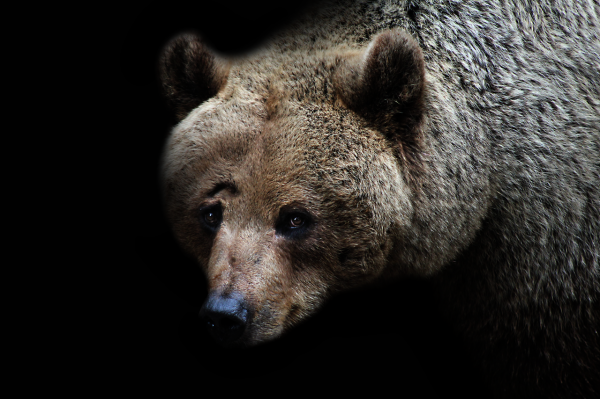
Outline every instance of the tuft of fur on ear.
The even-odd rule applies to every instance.
[[[185,118],[187,114],[203,102],[215,96],[226,83],[229,69],[226,62],[217,58],[206,46],[200,37],[192,33],[187,33],[176,37],[167,44],[159,61],[159,73],[163,91],[168,103],[173,109],[178,120]]]
[[[417,42],[407,34],[399,30],[388,30],[375,36],[363,52],[349,56],[342,61],[334,76],[334,83],[337,95],[345,106],[363,117],[386,136],[392,143],[398,155],[408,167],[409,179],[414,178],[416,173],[421,169],[421,151],[422,125],[424,120],[425,66],[422,52]]]

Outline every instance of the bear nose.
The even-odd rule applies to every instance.
[[[231,344],[240,338],[243,334],[247,325],[248,315],[248,311],[242,298],[238,295],[231,295],[226,297],[216,294],[211,294],[200,310],[199,316],[206,324],[212,336],[220,343],[224,345]]]

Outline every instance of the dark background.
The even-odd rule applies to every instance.
[[[226,398],[234,394],[292,395],[296,393],[348,394],[365,392],[375,397],[390,395],[407,398],[438,398],[454,395],[485,398],[476,369],[469,365],[468,357],[437,309],[434,290],[424,281],[402,281],[390,286],[346,294],[334,299],[316,316],[277,342],[246,350],[227,350],[216,346],[201,327],[197,313],[207,293],[204,280],[196,265],[178,249],[164,220],[158,186],[158,174],[162,145],[175,121],[160,96],[155,66],[161,49],[174,34],[191,29],[201,32],[213,47],[225,54],[235,54],[261,44],[272,30],[281,28],[302,10],[298,2],[258,1],[250,2],[232,1],[209,6],[176,2],[131,4],[86,11],[89,17],[78,24],[77,47],[69,49],[76,93],[86,92],[86,96],[69,98],[71,109],[82,128],[74,134],[78,162],[66,165],[75,177],[80,170],[85,177],[64,182],[79,194],[72,201],[77,226],[70,235],[83,252],[76,263],[78,287],[67,301],[74,310],[68,317],[74,327],[65,332],[66,345],[73,354],[69,369],[53,382],[66,387],[74,380],[82,382],[88,392],[111,392],[136,395],[164,393],[174,397],[185,392],[196,395],[222,393]],[[54,356],[60,357],[61,347]]]

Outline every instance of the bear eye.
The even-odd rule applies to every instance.
[[[219,218],[217,212],[211,211],[209,211],[205,213],[204,218],[205,222],[210,225],[213,226],[217,225],[219,221]]]
[[[216,204],[200,208],[199,213],[199,217],[203,227],[211,232],[215,232],[221,224],[222,220],[222,210],[220,204]]]
[[[276,233],[279,235],[294,239],[303,236],[309,228],[312,220],[309,214],[302,210],[294,210],[288,211],[284,209],[280,213],[279,219],[276,224]]]
[[[301,227],[304,223],[304,218],[300,215],[292,215],[289,220],[289,224],[290,228],[297,228]]]

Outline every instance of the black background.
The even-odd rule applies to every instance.
[[[163,393],[176,398],[181,393],[233,396],[239,394],[283,395],[368,393],[374,397],[389,395],[407,398],[476,397],[485,397],[476,369],[470,366],[466,353],[435,306],[435,294],[426,281],[405,281],[382,287],[342,295],[332,300],[319,314],[278,341],[247,350],[226,350],[215,345],[200,325],[197,314],[206,295],[205,282],[196,265],[178,249],[163,218],[158,185],[158,171],[163,143],[174,121],[160,95],[155,66],[161,49],[174,34],[191,29],[201,32],[217,51],[232,55],[261,44],[272,30],[282,27],[302,10],[296,3],[261,1],[206,5],[175,2],[127,4],[98,9],[88,8],[74,29],[65,32],[65,41],[58,40],[53,44],[69,55],[66,76],[75,84],[73,94],[55,106],[65,105],[60,117],[64,124],[77,125],[68,140],[70,157],[63,164],[66,178],[60,180],[72,195],[63,201],[74,222],[67,245],[79,254],[67,277],[77,280],[77,286],[57,295],[66,303],[65,321],[53,321],[53,329],[59,337],[46,360],[57,371],[51,382],[63,389],[138,395]],[[68,358],[69,368],[55,366],[60,358]]]

